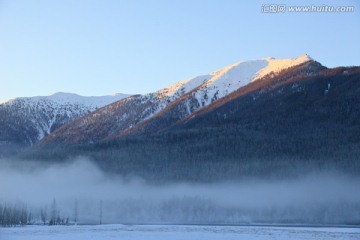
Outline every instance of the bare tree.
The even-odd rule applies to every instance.
[[[78,202],[79,201],[75,200],[74,207],[74,222],[76,226],[78,222]]]
[[[45,206],[41,208],[40,213],[41,220],[45,226],[47,219],[47,205],[45,205]]]
[[[56,225],[56,222],[58,213],[56,199],[54,198],[52,203],[51,210],[51,218],[49,222],[49,225]]]
[[[99,224],[101,225],[102,224],[103,210],[103,202],[104,201],[100,200],[99,211]]]

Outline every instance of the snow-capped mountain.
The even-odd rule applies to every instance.
[[[348,67],[326,68],[306,55],[298,58],[285,60],[269,58],[237,63],[206,75],[191,78],[155,92],[143,95],[134,95],[105,106],[68,122],[56,129],[36,143],[34,147],[17,155],[23,159],[62,161],[79,156],[87,156],[106,171],[122,174],[125,178],[135,176],[154,181],[161,179],[172,180],[197,181],[203,179],[207,181],[230,179],[249,176],[285,176],[293,171],[307,171],[311,169],[341,169],[358,175],[360,167],[357,157],[360,153],[360,126],[359,111],[360,67]],[[35,124],[25,118],[9,118],[7,137],[14,142],[30,136],[38,136],[38,128],[26,128]],[[9,147],[3,148],[0,142],[0,158]],[[53,109],[46,107],[48,111],[45,115],[50,116]],[[41,122],[42,118],[32,119],[37,122]]]
[[[43,139],[25,157],[47,160],[63,161],[80,155],[87,156],[107,172],[119,174],[125,178],[136,176],[153,182],[190,181],[205,181],[210,182],[257,177],[266,178],[296,176],[300,174],[318,173],[324,170],[348,173],[352,176],[359,176],[360,166],[358,159],[360,152],[360,80],[360,67],[346,67],[326,68],[316,61],[310,60],[272,74],[271,72],[249,83],[203,107],[195,96],[197,92],[206,88],[196,87],[173,100],[163,109],[123,131],[117,121],[127,124],[135,119],[141,119],[141,109],[151,109],[152,105],[150,101],[145,104],[140,101],[144,96],[130,97],[107,106],[95,112],[68,123]],[[195,110],[190,115],[187,111],[186,103]],[[181,89],[180,83],[174,91]]]
[[[299,57],[300,58],[285,60],[280,60],[271,58],[267,58],[255,61],[251,61],[243,63],[238,63],[226,68],[227,71],[222,70],[215,72],[215,76],[207,82],[175,101],[160,112],[125,131],[108,137],[113,138],[123,135],[139,133],[151,133],[171,127],[179,121],[189,118],[195,117],[197,113],[205,109],[210,109],[221,102],[226,102],[237,96],[236,92],[241,92],[247,88],[246,92],[253,91],[260,89],[272,88],[274,84],[289,77],[284,77],[284,72],[289,71],[294,75],[301,74],[305,72],[307,76],[318,73],[326,68],[306,55]],[[269,64],[255,73],[255,69],[265,61]],[[245,65],[245,69],[241,68]],[[248,77],[253,73],[252,77]]]
[[[6,144],[31,145],[45,136],[49,134],[55,129],[67,122],[79,117],[83,116],[104,106],[129,96],[125,94],[116,94],[108,96],[88,97],[80,96],[76,94],[59,92],[49,96],[26,97],[13,99],[1,104],[0,105],[0,144]]]
[[[298,66],[308,62],[314,61],[306,54],[297,58],[291,59],[283,59],[265,58],[258,60],[239,62],[208,74],[188,79],[156,92],[143,95],[136,95],[114,103],[75,120],[58,129],[46,138],[39,144],[52,143],[89,143],[96,142],[123,134],[127,134],[133,132],[138,132],[139,128],[151,129],[153,124],[149,125],[155,118],[157,122],[166,121],[163,125],[180,120],[228,95],[252,82],[258,81],[267,76],[275,76],[282,71],[292,67]],[[166,119],[162,113],[167,112]]]

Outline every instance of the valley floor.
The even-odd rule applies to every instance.
[[[57,239],[66,240],[99,239],[106,240],[110,239],[135,240],[140,240],[144,239],[149,240],[155,239],[158,240],[165,239],[174,240],[193,239],[198,240],[231,239],[258,240],[266,240],[270,239],[277,240],[314,240],[343,239],[351,240],[360,239],[360,228],[324,227],[288,227],[266,226],[217,226],[173,225],[84,225],[82,226],[32,226],[9,228],[0,228],[0,240],[18,240],[22,239],[31,240],[53,240]]]

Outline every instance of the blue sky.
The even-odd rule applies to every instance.
[[[356,1],[301,1],[275,2],[289,5],[308,5],[355,6],[354,13],[289,13],[267,14],[261,12],[261,6],[275,1],[205,0],[105,0],[87,1],[59,0],[0,0],[0,102],[16,97],[23,96],[48,95],[60,91],[77,93],[83,95],[105,95],[117,92],[128,93],[145,93],[154,91],[190,77],[207,73],[241,60],[251,60],[270,56],[277,58],[292,58],[307,53],[316,60],[329,67],[344,65],[360,65],[360,4]]]

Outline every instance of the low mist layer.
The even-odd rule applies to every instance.
[[[248,223],[297,223],[320,224],[360,224],[360,218],[360,179],[333,172],[323,172],[292,179],[282,180],[262,180],[252,179],[203,184],[179,183],[163,183],[159,185],[149,184],[139,178],[135,177],[131,180],[125,180],[120,176],[106,174],[100,170],[90,161],[84,158],[79,158],[67,164],[54,164],[50,165],[25,162],[13,162],[6,160],[0,161],[0,202],[4,205],[25,205],[31,212],[35,222],[40,222],[40,209],[46,209],[50,212],[55,199],[58,214],[69,219],[81,223],[114,223],[225,223],[237,224]]]

